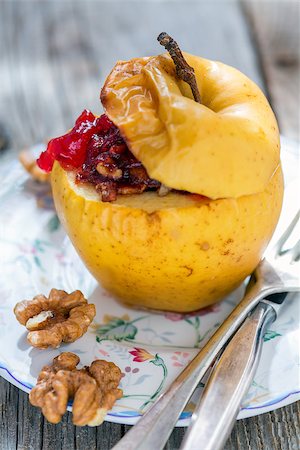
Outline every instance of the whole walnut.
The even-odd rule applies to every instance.
[[[29,397],[31,405],[41,408],[43,414],[49,422],[54,423],[60,422],[62,416],[66,411],[69,399],[73,399],[72,414],[73,412],[73,423],[78,426],[85,426],[83,425],[95,426],[100,425],[103,421],[107,412],[111,409],[116,400],[122,397],[123,392],[118,387],[122,374],[120,369],[113,363],[102,360],[94,360],[92,364],[81,369],[77,369],[76,367],[80,360],[77,355],[69,352],[65,352],[54,358],[51,365],[45,366],[40,373],[37,381],[37,385],[31,390]]]
[[[29,330],[27,338],[32,346],[43,349],[50,347],[58,348],[62,342],[70,343],[75,341],[85,333],[95,316],[96,312],[94,304],[88,304],[81,291],[77,290],[69,294],[62,290],[52,289],[48,298],[41,294],[36,296],[31,300],[24,300],[16,304],[14,311],[17,320]]]

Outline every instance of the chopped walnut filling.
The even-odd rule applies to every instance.
[[[158,191],[158,195],[162,197],[162,196],[166,196],[172,189],[168,187],[163,184],[161,184],[159,189]]]
[[[101,175],[108,178],[115,180],[122,178],[123,173],[121,169],[112,167],[114,168],[105,167],[105,166],[98,163],[96,167],[97,172]]]
[[[87,146],[86,158],[82,167],[78,169],[76,178],[77,182],[87,182],[93,184],[104,202],[110,202],[116,200],[118,195],[140,194],[146,190],[157,190],[161,187],[159,182],[150,178],[142,164],[133,155],[128,148],[120,133],[118,128],[111,122],[107,130],[107,120],[105,123],[106,127],[104,133],[100,130],[92,136]]]
[[[101,360],[95,360],[92,364],[81,369],[76,368],[80,360],[77,355],[69,352],[65,352],[54,358],[51,365],[44,366],[38,377],[37,384],[32,390],[29,395],[30,403],[34,406],[40,407],[43,414],[50,423],[59,423],[67,408],[68,401],[73,398],[73,405],[72,409],[73,417],[73,423],[78,426],[99,426],[103,421],[107,412],[111,409],[116,400],[122,397],[123,392],[118,387],[122,375],[120,370],[114,363]]]
[[[52,289],[47,299],[44,295],[38,295],[31,300],[25,300],[16,304],[14,311],[17,320],[29,330],[27,338],[31,345],[43,349],[50,347],[58,348],[62,342],[74,342],[86,332],[96,313],[94,304],[89,304],[80,291],[75,291],[69,294],[62,290]]]

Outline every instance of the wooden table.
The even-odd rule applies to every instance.
[[[294,138],[299,138],[299,1],[269,2],[229,2],[131,1],[123,0],[110,2],[72,1],[2,1],[0,7],[0,121],[10,131],[13,147],[19,149],[63,132],[70,127],[80,111],[86,107],[96,112],[100,112],[99,89],[104,79],[117,59],[126,59],[136,56],[156,54],[161,51],[156,41],[158,33],[165,30],[175,37],[184,50],[234,65],[256,81],[265,91],[277,113],[282,133]],[[70,414],[66,414],[61,424],[54,426],[46,422],[38,410],[30,406],[27,394],[0,379],[0,450],[23,449],[110,449],[128,430],[128,426],[106,423],[96,428],[79,428],[72,425]],[[227,450],[264,449],[299,449],[300,407],[297,403],[266,414],[237,422],[225,447]],[[173,431],[166,448],[171,449],[179,448],[184,432],[181,427]]]

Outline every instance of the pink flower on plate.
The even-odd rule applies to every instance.
[[[190,353],[188,352],[182,352],[176,351],[171,358],[172,360],[172,365],[175,367],[182,367],[186,366],[190,359]]]
[[[218,312],[220,310],[220,306],[217,304],[216,304],[203,308],[199,310],[188,313],[177,313],[169,312],[165,313],[164,317],[172,321],[178,321],[197,316],[203,316],[210,313],[214,312]]]
[[[31,254],[35,255],[37,252],[36,248],[28,243],[25,242],[25,243],[18,244],[18,247],[21,252],[25,254]]]
[[[57,253],[56,254],[55,256],[57,260],[60,265],[65,266],[67,265],[66,256],[64,252],[62,251],[61,251]]]
[[[141,348],[134,348],[134,350],[128,352],[134,356],[133,361],[138,362],[144,362],[148,360],[154,360],[155,358],[155,356],[151,354],[146,350]]]
[[[166,318],[170,320],[176,322],[174,321],[179,321],[183,319],[185,315],[180,313],[168,312],[167,312],[164,314],[165,318]]]
[[[102,355],[106,357],[109,356],[109,353],[106,351],[102,349],[99,349],[98,352]]]

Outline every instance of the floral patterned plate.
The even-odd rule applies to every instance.
[[[26,392],[30,391],[42,366],[50,362],[59,352],[67,350],[79,354],[82,365],[89,364],[96,358],[106,359],[114,362],[121,368],[123,375],[121,383],[124,395],[107,416],[108,421],[133,425],[140,416],[168,386],[209,338],[243,295],[242,287],[217,305],[195,313],[186,315],[172,313],[160,314],[129,309],[120,304],[99,286],[84,267],[61,227],[54,210],[49,188],[31,181],[18,162],[8,156],[0,160],[0,205],[0,255],[1,282],[0,287],[0,375]],[[265,334],[261,361],[251,387],[243,403],[239,418],[260,414],[300,399],[299,356],[300,326],[299,321],[299,303],[293,295],[289,298],[278,319]],[[14,318],[13,309],[16,302],[25,298],[30,298],[38,293],[47,294],[53,286],[68,291],[79,289],[97,305],[97,316],[88,333],[75,343],[63,346],[56,350],[40,350],[32,348],[27,343],[25,331]],[[277,235],[291,218],[296,200],[295,179],[297,175],[295,144],[283,139],[283,163],[286,180],[286,190],[285,203]],[[195,402],[201,391],[202,383],[177,422],[179,426],[187,426]]]

